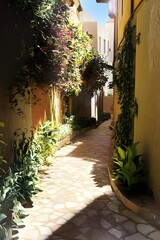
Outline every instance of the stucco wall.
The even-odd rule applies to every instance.
[[[142,0],[134,0],[134,8],[136,8],[141,1]]]
[[[105,96],[103,100],[103,111],[109,113],[113,113],[113,96]]]
[[[138,116],[135,121],[135,141],[140,141],[139,149],[141,153],[144,153],[144,158],[147,164],[148,168],[150,184],[154,193],[155,199],[160,205],[160,66],[159,68],[160,62],[160,4],[159,0],[149,0],[144,2],[144,4],[137,14],[137,34],[141,32],[141,36],[140,43],[136,49],[136,87],[135,91],[136,97],[138,102],[139,110]]]
[[[4,122],[5,126],[4,128],[0,128],[0,132],[3,133],[3,140],[6,144],[3,149],[3,155],[6,160],[8,164],[9,165],[4,165],[4,168],[7,168],[13,160],[13,149],[14,133],[18,128],[22,131],[26,131],[26,129],[32,130],[31,129],[31,124],[32,126],[31,119],[32,115],[31,114],[31,105],[29,104],[24,104],[20,98],[20,102],[19,106],[23,112],[23,114],[19,115],[17,113],[16,109],[11,109],[11,105],[9,103],[9,91],[8,93],[9,82],[5,79],[1,77],[0,78],[1,82],[0,83],[0,121]]]
[[[123,15],[122,17],[120,12],[118,12],[118,45],[123,37],[124,27],[126,24],[131,14],[131,2],[130,0],[126,0],[125,2],[124,0]],[[118,8],[119,6],[120,0],[119,2],[118,0]]]
[[[98,31],[97,26],[98,25],[97,22],[92,22],[88,21],[90,22],[83,22],[83,31],[86,32],[88,31],[90,35],[91,34],[93,37],[93,46],[95,50],[98,50],[98,41],[97,36],[98,32],[96,31]]]

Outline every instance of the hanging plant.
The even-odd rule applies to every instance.
[[[135,46],[135,27],[132,23],[132,19],[130,19],[127,24],[124,31],[124,36],[123,40],[120,45],[117,52],[116,65],[114,72],[114,77],[113,84],[115,85],[118,92],[118,102],[120,105],[121,113],[119,114],[118,119],[115,125],[115,142],[116,146],[132,145],[133,141],[134,119],[135,115],[137,114],[138,108],[134,93],[135,91],[135,83],[134,68]]]
[[[103,88],[108,80],[108,71],[111,70],[107,63],[106,62],[100,55],[99,53],[96,53],[91,61],[89,61],[83,73],[83,87],[85,90],[86,88],[89,93],[90,91],[92,95]]]

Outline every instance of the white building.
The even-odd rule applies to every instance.
[[[107,22],[106,22],[105,26],[101,26],[98,22],[95,22],[93,18],[90,14],[83,10],[80,14],[80,21],[82,24],[82,28],[84,32],[87,32],[93,36],[93,46],[96,51],[98,51],[108,64],[108,65],[113,66],[114,56],[114,23],[113,19],[112,19]],[[109,95],[113,95],[113,90],[108,88],[108,82],[112,82],[112,74],[110,71],[108,75],[109,79],[104,88],[104,101],[103,105],[105,106],[107,105],[106,101],[106,97]],[[91,111],[91,116],[96,118],[97,119],[98,119],[97,98],[99,97],[96,95],[92,98]]]

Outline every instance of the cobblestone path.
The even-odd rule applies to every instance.
[[[34,198],[33,208],[27,208],[28,215],[24,220],[23,225],[20,225],[19,232],[13,236],[14,240],[98,240],[146,240],[144,239],[160,240],[160,231],[148,223],[143,219],[130,211],[118,200],[112,191],[108,180],[106,164],[110,157],[111,139],[111,132],[109,129],[109,121],[102,123],[98,128],[89,131],[77,138],[75,142],[62,148],[56,152],[56,158],[52,166],[44,168],[43,174],[41,176],[41,181],[39,186],[43,191],[38,193]]]

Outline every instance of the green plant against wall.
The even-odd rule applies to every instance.
[[[90,118],[82,116],[72,115],[70,117],[66,117],[65,115],[64,119],[64,123],[65,123],[69,125],[72,132],[86,127],[90,126],[90,123],[91,125],[94,121],[96,125],[96,121],[94,118],[94,120]]]
[[[132,19],[130,19],[125,27],[123,40],[119,46],[117,53],[116,62],[114,73],[113,85],[116,86],[116,90],[118,93],[118,102],[120,105],[121,112],[118,117],[118,119],[115,125],[115,145],[119,146],[128,145],[132,144],[133,140],[134,122],[134,118],[138,111],[138,107],[134,92],[135,92],[134,60],[135,56],[135,46],[136,42],[135,29],[135,25],[132,24]]]
[[[58,131],[56,126],[54,126],[52,122],[48,120],[49,121],[42,122],[44,123],[39,123],[34,141],[35,145],[38,147],[38,151],[39,157],[42,161],[42,164],[48,165],[49,163],[47,160],[47,159],[49,156],[53,156],[53,149],[56,147],[59,137]]]
[[[1,167],[2,166],[4,166],[2,165],[7,163],[5,159],[4,161],[3,152],[3,147],[5,144],[5,143],[2,138],[3,138],[3,135],[0,131],[0,168],[0,172],[4,173],[3,167]],[[4,123],[2,122],[0,122],[0,127],[4,127]],[[1,177],[1,173],[0,175]]]
[[[133,143],[132,145],[128,146],[123,146],[123,148],[120,147],[116,147],[116,151],[117,153],[115,157],[114,155],[113,161],[115,165],[115,166],[113,169],[113,174],[115,178],[116,181],[117,179],[119,184],[123,186],[127,188],[126,189],[132,190],[135,185],[145,183],[145,179],[143,162],[141,158],[141,155],[137,155],[137,151],[136,147],[138,143]]]
[[[27,137],[27,136],[23,131],[20,135],[16,133],[15,135],[14,148],[14,159],[12,169],[13,173],[18,173],[18,177],[16,181],[16,184],[19,188],[19,194],[16,198],[22,203],[31,202],[31,200],[32,196],[36,193],[38,189],[37,189],[36,185],[38,182],[38,171],[42,163],[42,161],[39,155],[38,147],[34,141],[33,131],[32,133],[31,131],[31,135]]]
[[[51,1],[47,0],[41,1],[36,0],[34,1],[19,1],[15,3],[10,2],[10,8],[18,18],[16,24],[19,35],[22,27],[20,24],[20,19],[25,10],[27,28],[30,28],[29,33],[33,39],[33,45],[29,47],[29,44],[25,38],[25,36],[19,39],[21,50],[21,54],[17,57],[18,61],[16,78],[10,92],[10,102],[12,106],[17,107],[18,105],[19,95],[23,98],[26,103],[36,103],[38,100],[35,94],[35,88],[39,87],[46,91],[51,86],[56,86],[62,90],[66,94],[75,93],[77,94],[81,89],[82,82],[81,73],[88,61],[92,60],[94,53],[91,44],[92,40],[90,35],[83,33],[81,27],[75,20],[76,18],[65,3],[67,1],[59,0]]]
[[[5,239],[3,238],[7,237],[7,230],[6,225],[7,217],[6,212],[3,211],[2,206],[2,201],[5,193],[1,188],[0,193],[0,239]],[[5,173],[4,168],[3,170],[3,164],[7,162],[4,160],[3,153],[2,154],[3,150],[2,149],[5,144],[3,140],[2,141],[3,135],[0,131],[0,167],[1,165],[0,170],[1,172],[0,177],[2,177],[2,173],[3,174]],[[4,123],[2,122],[0,122],[0,127],[4,127]]]
[[[10,93],[9,100],[12,107],[16,108],[19,114],[23,112],[19,104],[19,99],[23,100],[26,104],[30,103],[35,104],[40,101],[35,94],[37,88],[41,88],[46,93],[51,86],[55,86],[61,90],[65,95],[75,94],[77,95],[84,87],[92,93],[102,88],[107,80],[106,64],[100,56],[92,49],[92,36],[87,33],[84,33],[80,24],[76,20],[77,16],[72,12],[64,0],[49,0],[37,1],[39,0],[13,1],[9,0],[9,7],[13,14],[17,20],[15,23],[20,52],[16,57],[17,61],[16,65],[17,67],[15,80],[10,89]],[[24,23],[28,30],[29,39],[32,39],[32,43],[27,39],[25,33],[20,33],[23,26],[21,19],[24,13],[26,17]]]

